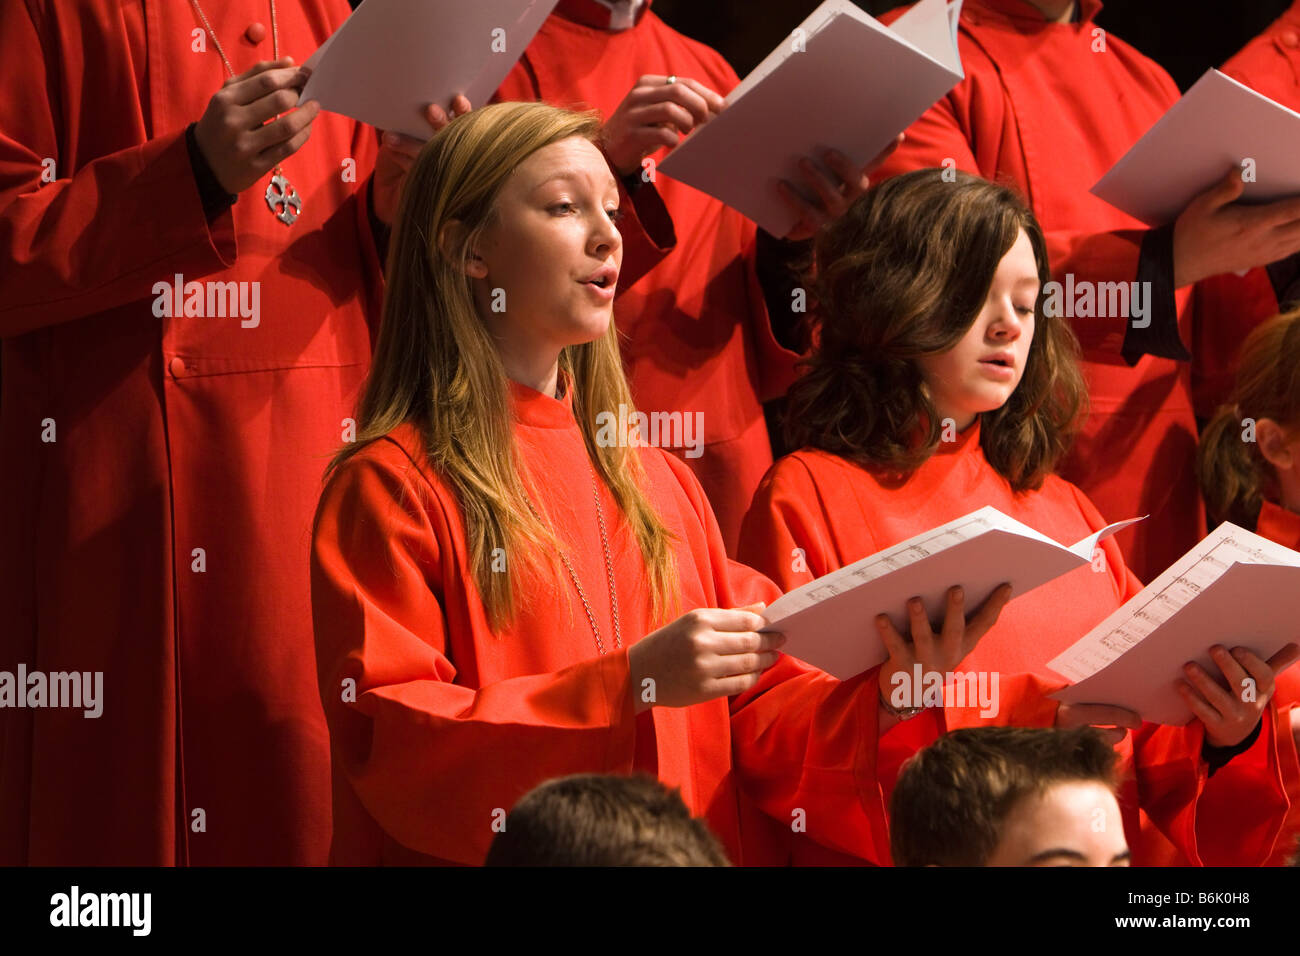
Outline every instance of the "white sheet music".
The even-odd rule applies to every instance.
[[[798,217],[782,200],[775,183],[784,178],[798,191],[806,190],[798,163],[806,156],[817,166],[825,149],[835,147],[857,165],[865,164],[963,77],[953,27],[961,0],[949,6],[944,0],[921,0],[888,28],[846,0],[825,0],[728,95],[726,109],[690,134],[658,164],[661,173],[720,199],[777,236],[788,234]]]
[[[1093,554],[1091,544],[1084,553],[1081,546],[1119,530],[1133,521],[1116,523],[1069,548],[988,506],[839,569],[782,596],[766,610],[767,631],[780,631],[788,637],[785,651],[844,680],[879,663],[888,656],[876,630],[869,623],[877,613],[888,613],[900,626],[906,600],[919,595],[930,609],[940,607],[949,587],[960,584],[966,591],[969,606],[977,606],[1002,582],[1011,582],[1014,597],[1089,563]]]
[[[995,529],[1009,530],[1055,544],[1039,533],[990,507],[986,507],[825,575],[781,597],[768,608],[766,614],[769,624],[773,624],[797,612],[897,570],[940,551]]]
[[[1047,664],[1050,669],[1073,682],[1085,679],[1113,662],[1147,637],[1216,581],[1235,563],[1252,564],[1300,564],[1294,552],[1229,523],[1224,523],[1137,595],[1068,649]]]

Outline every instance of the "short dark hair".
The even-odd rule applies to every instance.
[[[496,835],[485,861],[485,866],[730,866],[729,862],[718,840],[701,820],[693,818],[676,788],[671,790],[649,775],[578,774],[546,781],[524,795],[507,815],[504,830]]]
[[[1023,229],[1033,249],[1041,288],[1035,306],[1035,328],[1024,375],[1005,405],[981,416],[981,444],[988,462],[1018,491],[1038,488],[1067,450],[1086,410],[1087,392],[1078,361],[1080,347],[1066,317],[1048,315],[1044,305],[1051,276],[1045,240],[1033,213],[1011,189],[956,170],[922,169],[885,180],[855,200],[844,214],[823,228],[816,238],[813,286],[816,344],[805,362],[806,372],[790,389],[784,429],[789,448],[814,447],[891,476],[907,477],[936,451],[944,426],[924,390],[919,358],[948,352],[966,334],[982,310],[998,266]]]
[[[1045,728],[981,727],[953,731],[911,757],[904,765],[890,800],[891,850],[895,866],[984,866],[998,845],[1006,818],[1022,798],[1043,792],[1058,782],[1095,781],[1115,790],[1116,753],[1091,726],[1065,730]]]

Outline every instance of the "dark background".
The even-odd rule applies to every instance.
[[[1289,7],[1289,0],[1108,0],[1097,18],[1097,23],[1161,64],[1184,91],[1210,66],[1218,66]],[[742,78],[817,6],[822,0],[654,0],[652,9],[675,29],[720,51]],[[903,4],[890,0],[853,0],[860,7],[875,16]]]

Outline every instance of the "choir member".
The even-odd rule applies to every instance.
[[[1300,311],[1276,316],[1252,332],[1240,350],[1235,393],[1209,423],[1201,439],[1198,466],[1200,482],[1212,521],[1228,520],[1294,550],[1300,550]],[[1300,672],[1293,668],[1278,676],[1277,696],[1281,712],[1289,712],[1290,735],[1278,735],[1283,758],[1295,770],[1300,742]],[[1278,863],[1300,828],[1300,790],[1291,790],[1291,839],[1279,841]]]
[[[642,278],[621,290],[615,311],[623,336],[623,357],[635,400],[642,409],[703,416],[703,451],[675,449],[701,482],[717,515],[729,553],[733,553],[745,508],[772,458],[762,403],[782,396],[794,375],[795,345],[780,325],[774,330],[757,268],[760,238],[754,223],[716,199],[657,174],[656,167],[681,136],[715,117],[739,79],[720,53],[671,29],[651,9],[650,0],[561,0],[497,92],[500,100],[539,100],[565,107],[595,108],[605,120],[604,149],[632,197],[621,227]],[[785,183],[775,187],[801,217],[791,236],[809,238],[814,228],[840,212],[869,184],[865,173],[837,154],[828,154],[820,169],[806,162],[804,192],[820,199],[810,204]],[[763,233],[765,260],[777,276],[788,251]]]
[[[874,770],[876,738],[894,719],[882,712],[875,674],[842,683],[776,653],[781,636],[762,632],[761,604],[780,594],[771,581],[729,559],[701,484],[678,458],[647,444],[622,371],[612,307],[621,259],[617,184],[598,148],[599,120],[539,103],[484,106],[454,120],[426,146],[409,174],[390,251],[382,326],[359,415],[358,440],[340,453],[318,507],[312,546],[312,598],[321,696],[330,726],[335,786],[333,861],[344,863],[482,862],[498,824],[521,795],[544,779],[573,773],[646,771],[680,792],[691,812],[705,819],[736,863],[748,863],[756,808],[829,844],[887,852],[883,799]],[[1002,605],[994,599],[967,620],[958,601],[947,621],[948,644],[977,641]],[[904,649],[892,667],[931,657]],[[741,785],[754,803],[738,802]]]
[[[818,339],[806,373],[791,390],[787,433],[795,453],[777,462],[762,483],[742,530],[741,558],[788,589],[984,506],[993,507],[1058,541],[1074,542],[1105,526],[1099,512],[1079,489],[1054,474],[1085,398],[1074,336],[1065,319],[1043,314],[1044,286],[1051,277],[1044,238],[1032,214],[1010,190],[966,174],[936,168],[885,180],[817,238],[816,310]],[[1184,728],[1149,725],[1129,711],[1107,705],[1057,705],[1041,693],[1061,683],[1045,664],[1141,589],[1113,539],[1104,541],[1090,564],[1021,596],[962,663],[962,670],[1032,677],[1020,691],[1003,691],[998,723],[1060,726],[1103,725],[1123,756],[1122,802],[1131,843],[1140,826],[1139,807],[1193,860],[1259,861],[1272,849],[1286,795],[1245,775],[1206,776],[1243,752],[1271,770],[1280,787],[1278,746],[1274,737],[1273,674],[1300,655],[1294,644],[1267,663],[1247,652],[1211,654],[1233,687],[1247,672],[1259,682],[1259,700],[1248,703],[1222,691],[1214,678],[1193,663],[1179,689],[1199,718]],[[887,787],[888,769],[935,734],[972,718],[936,707],[881,741],[880,771]],[[1214,788],[1261,809],[1246,820],[1198,815],[1197,795]],[[877,623],[890,649],[901,639],[883,614]],[[926,610],[916,598],[908,607],[913,626],[925,627]]]
[[[85,721],[79,711],[0,710],[0,862],[40,864],[317,864],[326,862],[331,829],[328,736],[315,685],[309,612],[308,541],[324,463],[345,433],[370,355],[371,326],[380,305],[380,268],[371,228],[393,209],[401,175],[373,130],[310,105],[292,110],[305,79],[297,68],[350,14],[344,0],[86,0],[77,4],[32,0],[0,4],[0,55],[8,70],[0,120],[0,331],[4,359],[0,430],[0,596],[8,617],[0,633],[0,668],[103,672],[103,716]]]
[[[1196,424],[1189,344],[1206,365],[1201,406],[1208,409],[1221,380],[1223,325],[1233,334],[1277,310],[1275,297],[1262,268],[1232,282],[1230,296],[1218,281],[1207,283],[1203,314],[1193,314],[1192,285],[1220,274],[1243,271],[1288,258],[1300,248],[1300,199],[1252,207],[1234,203],[1244,187],[1239,166],[1226,170],[1224,180],[1188,205],[1175,223],[1153,230],[1093,195],[1088,190],[1178,99],[1179,91],[1164,69],[1094,23],[1100,0],[967,0],[961,11],[959,49],[966,77],[907,131],[907,142],[885,163],[882,176],[922,167],[950,166],[1015,186],[1026,196],[1044,229],[1056,281],[1078,292],[1078,302],[1064,302],[1080,344],[1092,403],[1090,416],[1060,472],[1083,489],[1110,521],[1143,513],[1151,517],[1119,537],[1137,577],[1148,581],[1194,544],[1204,530],[1201,520],[1187,520],[1201,508],[1194,475]],[[1144,296],[1141,312],[1102,286],[1116,281]]]
[[[488,866],[730,866],[720,844],[704,822],[691,816],[678,790],[670,790],[646,773],[625,776],[612,774],[577,774],[542,783],[523,796],[510,811],[500,832],[495,835],[484,865]]]
[[[902,769],[890,803],[892,855],[898,866],[1128,866],[1131,856],[1125,840],[1116,794],[1116,754],[1093,727],[1062,731],[1039,728],[982,727],[957,730],[942,737],[909,759]]]

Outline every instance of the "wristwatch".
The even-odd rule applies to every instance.
[[[881,705],[885,711],[893,716],[901,722],[906,721],[918,715],[928,708],[924,706],[919,706],[899,708],[893,706],[885,695],[883,689],[880,689],[878,694]]]

